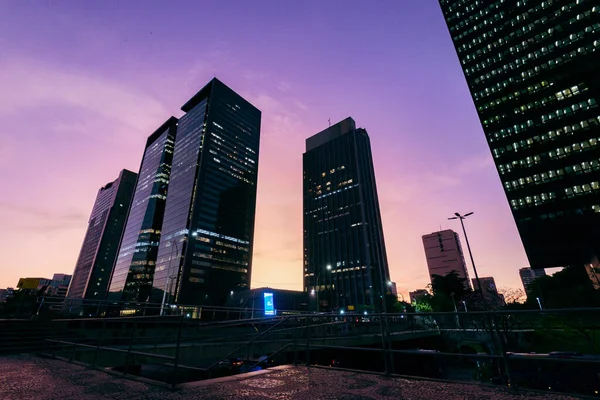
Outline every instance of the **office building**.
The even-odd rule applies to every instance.
[[[365,129],[357,128],[352,118],[348,118],[306,139],[306,151],[303,156],[304,263],[304,290],[318,299],[318,310],[357,309],[362,306],[381,308],[382,296],[389,291],[391,284],[385,247],[369,137]]]
[[[470,289],[468,273],[459,237],[457,233],[451,230],[444,230],[421,236],[423,243],[431,282],[434,275],[444,276],[454,271],[459,277],[465,279],[465,286]]]
[[[122,170],[116,180],[105,185],[99,190],[89,219],[88,226],[67,294],[67,298],[74,300],[104,300],[106,296],[109,282],[117,252],[122,235],[138,174],[127,170]]]
[[[600,110],[597,103],[600,99],[600,50],[600,5],[594,1],[439,0],[462,68],[530,263],[533,269],[586,264],[600,254]]]
[[[151,297],[151,301],[167,304],[214,305],[224,305],[231,291],[245,290],[249,287],[251,276],[260,134],[261,112],[224,84],[215,78],[183,105],[182,110],[186,113],[179,119],[163,222]]]
[[[519,269],[519,273],[525,292],[529,292],[529,286],[535,279],[546,275],[545,270],[543,269],[534,269],[526,267]]]
[[[122,238],[109,289],[108,299],[114,301],[134,301],[143,302],[149,299],[152,287],[160,240],[171,169],[178,119],[172,116],[154,132],[147,140],[141,163],[139,175],[135,190],[124,233]]]

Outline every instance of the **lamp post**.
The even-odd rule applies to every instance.
[[[317,302],[316,309],[317,314],[319,311],[320,306],[319,301],[319,294],[320,290],[319,279],[322,271],[321,270],[317,273],[316,280],[316,304]],[[326,268],[329,272],[332,268],[331,265],[327,265]]]
[[[482,299],[485,311],[488,311],[487,303],[485,299],[480,281],[474,261],[465,228],[464,223],[464,219],[469,216],[473,214],[473,212],[470,212],[464,215],[462,215],[456,212],[454,217],[448,218],[450,220],[458,219],[460,220],[463,232],[467,246],[470,258],[476,279]]]

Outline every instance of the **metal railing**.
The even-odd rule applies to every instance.
[[[66,319],[49,321],[44,354],[152,379],[174,386],[180,383],[238,373],[279,364],[304,364],[308,366],[327,366],[370,371],[384,374],[477,382],[509,386],[515,389],[541,389],[579,394],[596,395],[600,388],[600,358],[596,355],[600,341],[600,308],[584,309],[435,313],[369,314],[303,314],[205,322],[185,315]]]
[[[209,305],[205,306],[193,305],[128,301],[89,300],[49,297],[40,297],[35,306],[35,310],[25,310],[35,318],[53,319],[58,318],[92,318],[146,316],[183,316],[187,318],[198,319],[205,321],[213,321],[239,319],[249,319],[262,316],[264,312],[263,308],[214,306]],[[306,313],[306,311],[290,310],[276,310],[277,315],[285,315]],[[22,317],[28,314],[23,312]]]

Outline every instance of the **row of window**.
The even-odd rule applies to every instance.
[[[501,82],[499,82],[484,89],[479,92],[475,92],[474,97],[477,101],[478,98],[484,98],[497,92],[500,93],[503,89],[507,88],[509,84],[523,82],[538,75],[543,70],[550,70],[561,64],[566,63],[570,61],[579,54],[585,54],[596,51],[596,50],[600,45],[600,40],[597,40],[584,47],[580,47],[570,52],[521,73],[521,77],[511,77]]]
[[[483,105],[478,107],[478,111],[482,111],[485,109],[491,108],[502,103],[515,99],[522,95],[533,94],[549,86],[553,86],[555,84],[544,80],[529,86],[519,91],[516,91],[505,96],[497,98]],[[476,99],[480,96],[486,95],[486,91],[482,91],[474,94]]]
[[[571,97],[579,94],[583,91],[587,91],[587,88],[583,88],[580,92],[579,87],[584,85],[580,84],[555,93],[551,95],[535,101],[524,104],[519,107],[513,109],[514,114],[524,114],[530,110],[534,110],[540,108],[545,107],[552,103],[556,101],[561,101]]]
[[[567,198],[572,198],[578,196],[589,194],[593,192],[597,192],[600,191],[600,184],[598,181],[594,181],[587,184],[577,185],[564,189]]]
[[[493,10],[498,8],[505,0],[502,0],[495,2],[482,9],[477,13],[472,14],[469,18],[462,18],[458,23],[454,25],[450,28],[450,32],[459,29],[472,23],[476,21],[482,17],[489,14],[489,12]],[[448,25],[453,20],[461,16],[461,13],[457,12],[456,14],[450,15],[447,19]],[[449,7],[448,11],[450,12],[456,5]]]
[[[547,113],[541,116],[542,123],[545,123],[553,119],[559,119],[569,115],[573,112],[580,110],[586,110],[597,107],[596,100],[592,98],[588,99],[588,100],[573,104],[573,105],[556,110],[550,113]]]
[[[552,192],[538,194],[531,196],[527,196],[523,198],[515,199],[510,200],[511,208],[515,210],[522,208],[526,208],[528,207],[541,205],[552,201],[556,198],[556,194]]]
[[[498,48],[511,41],[513,37],[519,36],[532,30],[537,29],[536,25],[544,24],[549,18],[545,16],[526,26],[482,48],[467,55],[461,59],[462,64],[466,65],[489,52],[491,56],[469,68],[465,68],[465,74],[469,76],[478,71],[490,68],[510,54],[512,60],[516,54],[527,49],[530,44],[537,44],[556,34],[564,31],[563,24],[570,25],[587,18],[591,17],[593,13],[600,11],[600,7],[593,7],[575,16],[566,22],[564,21],[530,38],[508,48],[503,51],[495,50]],[[568,39],[561,39],[528,53],[527,56],[516,60],[515,65],[524,64],[529,60],[538,58],[552,51],[556,48],[572,43],[582,38],[585,34],[594,32],[599,29],[598,23],[585,27],[581,32],[569,34]]]
[[[569,35],[569,39],[558,40],[552,45],[541,48],[547,50],[542,54],[540,50],[528,54],[514,61],[492,70],[474,79],[474,84],[480,84],[505,72],[518,69],[526,65],[529,61],[554,50],[554,48],[560,48],[570,45],[584,37],[587,32],[591,33],[600,31],[600,23],[597,23],[592,26],[587,27],[578,33]],[[537,74],[542,68],[553,68],[558,65],[569,60],[567,57],[575,57],[579,53],[584,55],[587,51],[583,46],[567,54],[562,54],[557,57],[521,73],[521,78],[527,78],[533,73]],[[600,45],[599,41],[595,41],[591,49],[595,46]]]
[[[492,38],[497,33],[503,29],[505,25],[511,24],[513,27],[521,22],[528,17],[530,11],[538,12],[541,8],[538,6],[511,20],[506,22],[501,26],[490,30],[476,37],[469,42],[457,47],[457,51],[459,54],[463,51],[470,48],[475,47],[479,44],[486,43],[486,38]],[[523,35],[533,29],[528,25],[513,31],[502,39],[505,43],[511,41],[514,37]],[[564,6],[554,13],[554,18],[559,17],[562,13],[571,9],[575,4],[579,4],[582,0],[577,0],[569,4]],[[460,39],[477,30],[472,28],[470,30],[465,32],[457,37],[453,37],[453,40]],[[544,16],[536,20],[538,24],[542,24],[549,20],[548,16]],[[596,7],[593,11],[599,11]],[[491,48],[488,44],[488,52]]]
[[[575,104],[569,107],[557,110],[542,116],[542,123],[546,123],[554,119],[559,119],[569,115],[572,112],[579,110],[586,110],[597,107],[596,101],[593,99],[588,99],[587,101]],[[515,142],[507,146],[493,149],[494,158],[498,158],[507,151],[518,151],[519,148],[527,148],[532,146],[535,141],[535,137]],[[592,119],[581,121],[579,123],[564,127],[559,129],[559,131],[563,129],[568,133],[583,128],[587,128],[590,124],[590,120],[592,125],[596,124],[597,118],[592,118]],[[513,125],[512,129],[516,134],[534,125],[533,120],[527,120],[526,123],[518,124]],[[552,136],[551,136],[547,139],[552,140]],[[551,134],[556,131],[550,131]],[[538,142],[542,142],[542,140],[537,140]],[[541,138],[541,136],[535,136]]]
[[[600,124],[600,116],[581,121],[580,122],[562,127],[555,130],[551,130],[545,134],[539,135],[513,143],[504,148],[506,150],[499,150],[500,154],[504,153],[506,151],[516,151],[519,149],[525,149],[530,147],[535,143],[542,143],[554,140],[564,134],[572,134],[581,129],[587,130],[590,127]],[[512,136],[513,133],[519,133],[519,129],[516,129],[516,125],[511,128],[503,129],[498,132],[489,135],[490,139],[489,141],[492,142],[499,139],[503,139]]]
[[[581,174],[600,170],[600,160],[590,160],[592,161],[587,161],[563,168],[561,168],[542,173],[520,178],[516,180],[504,182],[504,185],[507,191],[510,191],[535,184],[541,184],[561,179],[564,174]]]
[[[593,138],[586,141],[579,142],[572,145],[559,148],[548,152],[547,155],[550,159],[558,159],[568,157],[571,152],[579,151],[580,152],[595,149],[598,145],[600,139]],[[533,155],[520,160],[513,160],[512,162],[504,164],[499,164],[498,167],[501,175],[512,172],[513,169],[518,168],[524,168],[541,163],[541,155]]]

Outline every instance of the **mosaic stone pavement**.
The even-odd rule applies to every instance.
[[[260,400],[354,400],[409,399],[414,400],[429,399],[442,400],[467,399],[471,400],[534,399],[566,400],[576,398],[567,396],[516,393],[512,393],[500,388],[483,387],[474,385],[388,378],[382,376],[324,369],[297,367],[276,370],[242,379],[227,382],[203,383],[199,386],[190,385],[175,391],[120,377],[57,360],[45,359],[27,355],[0,357],[0,398],[4,400],[73,400],[77,399],[96,400],[117,399],[149,400],[192,399],[212,400],[229,399]]]

